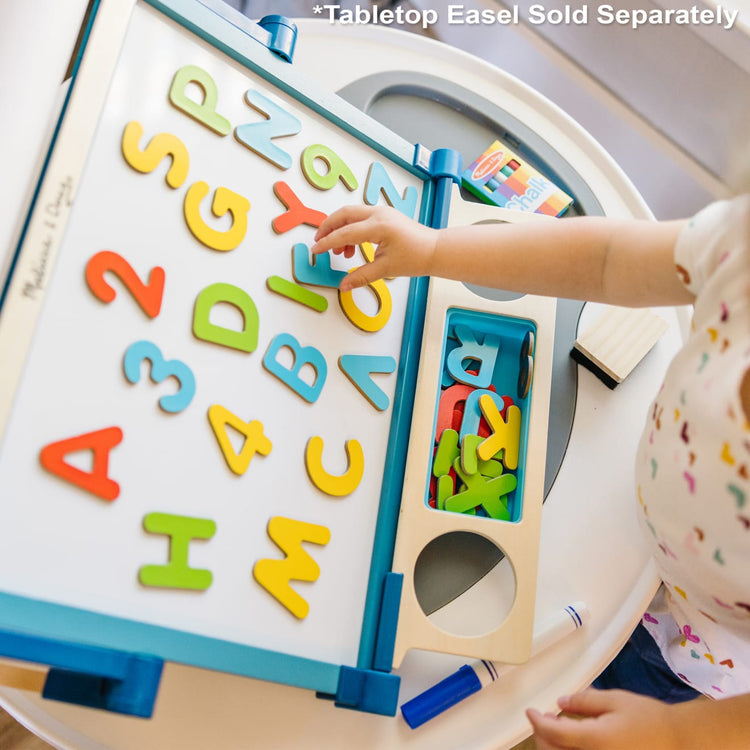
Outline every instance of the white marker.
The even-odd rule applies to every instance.
[[[402,716],[413,730],[476,692],[496,681],[501,675],[505,675],[517,665],[500,664],[489,660],[477,660],[471,664],[463,666],[456,672],[401,706]],[[575,602],[561,611],[541,622],[534,632],[532,644],[531,658],[579,628],[589,619],[589,610],[583,602]]]

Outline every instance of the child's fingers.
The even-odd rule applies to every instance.
[[[356,245],[366,241],[371,241],[378,242],[379,238],[374,235],[375,228],[369,220],[365,219],[352,223],[347,223],[331,231],[316,241],[310,249],[313,254],[318,254],[333,249]]]
[[[547,714],[543,715],[535,709],[527,709],[526,714],[534,730],[534,735],[538,748],[565,748],[576,749],[584,747],[586,742],[585,733],[581,734],[584,722],[577,720],[557,717]]]
[[[345,258],[352,258],[356,250],[356,248],[352,245],[329,248],[331,252],[336,255],[344,255]],[[322,248],[317,248],[314,244],[310,249],[313,255],[322,253],[327,251]]]
[[[581,716],[597,716],[615,709],[622,691],[610,690],[599,690],[590,688],[581,692],[568,696],[561,697],[558,701],[560,708],[569,713]]]
[[[350,223],[361,221],[369,217],[373,211],[373,207],[367,206],[358,206],[350,205],[336,210],[332,213],[322,222],[315,235],[314,239],[318,241],[335,230]]]

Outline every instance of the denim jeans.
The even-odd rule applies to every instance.
[[[683,682],[672,671],[663,658],[657,645],[643,625],[639,624],[627,643],[611,663],[593,683],[593,687],[601,689],[622,689],[643,695],[653,697],[668,703],[679,703],[699,697],[700,693]]]

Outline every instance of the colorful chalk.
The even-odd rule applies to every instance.
[[[533,212],[554,216],[561,216],[573,202],[573,198],[528,164],[500,141],[495,141],[462,173],[462,184],[483,201],[513,210]]]

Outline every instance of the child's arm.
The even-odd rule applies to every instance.
[[[720,748],[724,750],[744,750],[750,746],[750,694],[715,701],[701,699],[673,705],[620,690],[590,690],[558,700],[561,709],[578,717],[543,715],[535,710],[526,711],[535,732],[536,743],[539,750],[556,750],[560,748],[575,748],[579,750],[629,750],[633,748],[648,748],[652,750],[701,750],[705,748]]]
[[[437,276],[512,291],[603,302],[629,306],[668,305],[692,303],[693,297],[680,281],[674,265],[673,250],[682,222],[657,222],[586,217],[515,224],[490,224],[434,230],[422,226],[388,207],[351,207],[341,208],[329,216],[318,230],[312,252],[343,252],[350,258],[355,245],[368,241],[378,245],[374,261],[347,275],[340,287],[345,291],[386,276]]]

